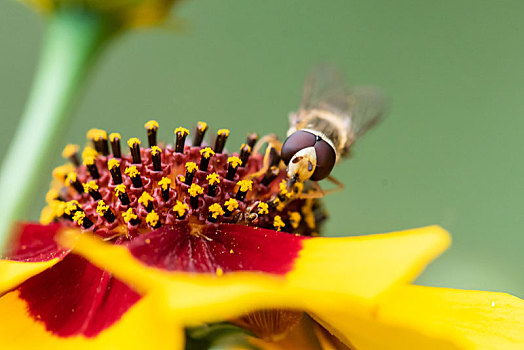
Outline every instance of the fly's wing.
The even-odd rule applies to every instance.
[[[387,107],[386,99],[382,91],[376,87],[368,86],[364,87],[357,87],[353,89],[351,93],[352,102],[350,109],[350,126],[351,134],[353,134],[353,141],[359,138],[367,131],[377,124],[385,114]]]
[[[301,103],[301,108],[306,110],[317,109],[323,110],[342,115],[347,114],[351,107],[350,93],[343,74],[334,67],[327,65],[321,65],[313,68],[309,73],[305,81],[303,95]]]
[[[340,118],[340,122],[347,128],[347,140],[345,148],[347,148],[380,120],[386,109],[386,102],[383,94],[379,89],[372,87],[360,87],[352,89],[348,87],[343,74],[334,67],[327,65],[323,65],[314,68],[306,78],[301,106],[301,110],[310,110],[314,109],[326,111],[336,115]]]

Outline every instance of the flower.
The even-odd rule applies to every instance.
[[[136,27],[153,26],[163,21],[167,16],[171,7],[177,0],[116,0],[111,1],[97,0],[77,1],[79,0],[60,0],[56,1],[46,0],[19,0],[25,3],[36,9],[40,12],[46,14],[62,9],[67,9],[73,7],[83,8],[100,14],[105,17],[110,18],[114,23],[118,23],[120,27]]]
[[[250,153],[255,139],[252,135],[237,154],[229,155],[224,150],[229,132],[220,131],[212,148],[202,143],[208,125],[198,123],[191,147],[186,144],[188,129],[176,128],[174,145],[163,146],[156,141],[157,123],[147,122],[148,148],[142,147],[139,139],[129,139],[130,156],[122,156],[120,135],[92,129],[88,134],[95,149],[85,148],[82,165],[77,147],[68,146],[64,154],[73,164],[57,169],[41,220],[48,225],[22,224],[13,236],[8,255],[0,264],[0,309],[0,343],[3,348],[68,347],[141,348],[145,345],[156,348],[183,349],[183,328],[228,320],[251,330],[259,338],[250,338],[253,344],[263,347],[282,345],[310,327],[315,344],[342,344],[355,349],[406,348],[442,349],[518,347],[524,344],[524,304],[520,299],[497,293],[462,291],[408,285],[420,271],[450,243],[447,232],[435,226],[390,234],[339,238],[314,237],[325,215],[318,201],[300,199],[301,187],[290,193],[281,182],[284,175],[271,168],[264,172],[263,164],[275,164],[273,159]],[[314,321],[301,317],[305,311]]]

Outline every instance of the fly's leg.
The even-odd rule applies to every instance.
[[[327,178],[328,182],[329,181],[336,186],[335,188],[325,191],[324,190],[325,194],[329,194],[338,192],[342,191],[345,187],[345,185],[340,181],[331,175],[330,174]]]
[[[312,189],[305,193],[301,193],[298,197],[300,199],[310,199],[321,198],[327,195],[338,192],[344,189],[344,184],[332,176],[331,175],[326,179],[337,187],[327,190],[323,190],[318,182],[312,180]]]
[[[317,181],[311,181],[312,186],[313,187],[306,192],[303,192],[298,195],[298,199],[316,199],[324,197],[326,194],[325,192],[318,183]]]
[[[267,134],[269,135],[265,135],[261,138],[258,141],[255,145],[252,151],[253,154],[258,153],[262,147],[267,143],[269,147],[270,146],[274,145],[275,149],[276,147],[280,154],[280,152],[282,145],[282,144],[278,139],[278,138],[276,134]]]
[[[282,147],[282,143],[278,139],[278,137],[274,134],[270,134],[264,136],[258,141],[253,150],[252,154],[258,153],[264,144],[267,144],[267,148],[264,156],[263,167],[257,172],[249,175],[247,179],[252,179],[260,176],[265,174],[270,168],[275,166],[279,168],[281,163],[280,158],[280,152]]]

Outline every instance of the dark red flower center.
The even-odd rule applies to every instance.
[[[52,186],[47,198],[49,206],[43,212],[42,221],[58,221],[66,225],[79,226],[106,238],[121,236],[131,237],[165,226],[186,224],[192,233],[198,233],[210,226],[215,226],[221,223],[230,223],[261,227],[306,235],[317,234],[318,224],[325,218],[317,200],[299,198],[301,184],[297,185],[292,193],[287,190],[285,169],[279,168],[280,158],[279,152],[269,148],[265,156],[251,151],[257,140],[256,134],[250,134],[238,153],[228,153],[224,148],[230,131],[226,129],[218,130],[213,146],[204,144],[204,136],[207,130],[207,124],[200,122],[196,128],[192,143],[188,139],[189,131],[184,128],[176,128],[174,144],[165,146],[157,143],[158,122],[151,121],[146,124],[149,148],[142,147],[139,138],[128,139],[129,155],[124,155],[121,149],[121,139],[119,134],[114,133],[108,136],[105,131],[94,129],[87,133],[95,148],[86,147],[82,153],[83,163],[79,158],[77,146],[69,145],[64,149],[64,157],[71,159],[71,164],[55,169],[54,176],[60,182]]]

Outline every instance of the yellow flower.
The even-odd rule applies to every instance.
[[[153,26],[158,24],[165,20],[169,13],[170,8],[178,0],[19,0],[29,5],[44,14],[51,13],[62,8],[73,7],[75,6],[89,9],[100,14],[111,18],[123,27],[138,27]]]
[[[442,252],[450,243],[448,232],[437,226],[379,235],[336,238],[313,237],[323,216],[320,207],[293,195],[280,203],[275,202],[284,172],[267,185],[260,186],[260,178],[247,179],[250,173],[260,171],[264,163],[261,154],[247,154],[250,166],[236,173],[240,179],[236,182],[227,179],[227,154],[200,152],[203,147],[185,145],[185,135],[178,135],[179,152],[168,145],[161,151],[165,158],[159,171],[151,171],[153,159],[142,157],[126,169],[135,168],[135,173],[122,173],[120,166],[108,167],[109,160],[116,158],[129,165],[133,157],[122,157],[119,143],[94,142],[97,153],[90,167],[80,164],[74,167],[69,186],[54,188],[47,196],[49,206],[45,216],[51,225],[21,224],[13,235],[6,256],[0,262],[0,349],[31,348],[75,349],[108,348],[143,349],[144,345],[157,349],[184,349],[184,328],[228,321],[252,332],[251,344],[266,349],[413,349],[515,349],[524,347],[524,301],[506,294],[414,286],[410,284],[429,262]],[[213,173],[220,179],[212,192],[207,177]],[[169,192],[157,185],[161,178],[170,179]],[[138,144],[130,149],[138,154],[147,154]],[[92,190],[85,193],[83,183]]]

